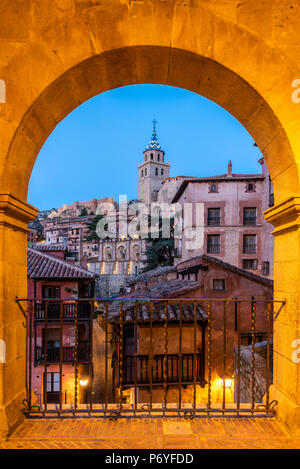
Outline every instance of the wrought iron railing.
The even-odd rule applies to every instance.
[[[78,350],[78,363],[88,363],[89,359],[88,348],[88,341],[79,341]],[[60,363],[60,347],[47,347],[47,364]],[[62,359],[63,363],[75,363],[75,347],[69,347],[62,347]],[[45,360],[45,347],[35,346],[35,365],[43,364]]]
[[[230,415],[243,416],[264,415],[271,416],[275,414],[275,402],[270,400],[269,390],[272,374],[272,336],[273,320],[284,306],[284,302],[261,299],[220,299],[156,298],[131,298],[119,299],[78,299],[73,301],[61,299],[18,299],[17,303],[25,316],[28,329],[26,375],[26,385],[27,395],[24,412],[27,416],[37,415],[49,416],[100,415],[112,418],[123,416],[174,415],[190,418],[206,415]],[[251,352],[250,395],[246,403],[243,394],[244,372],[242,358],[243,334],[247,334]],[[265,364],[263,380],[258,378],[258,373],[262,373],[261,360],[259,371],[256,367],[257,356],[255,344],[260,337],[265,340]],[[258,393],[256,388],[265,382],[265,388]],[[42,395],[40,404],[36,402],[35,394]],[[265,394],[264,401],[258,401],[256,396]],[[54,341],[59,345],[54,348],[48,346]],[[74,345],[67,347],[66,342],[70,343],[70,335]],[[84,321],[80,321],[80,315],[84,311]],[[43,347],[36,346],[42,341]]]
[[[183,385],[193,384],[193,380],[194,360],[196,360],[196,380],[201,386],[205,386],[204,367],[204,354],[198,352],[195,358],[193,353],[183,353],[180,360],[179,354],[167,354],[166,358],[164,354],[159,354],[152,357],[148,355],[137,355],[137,361],[133,355],[126,355],[124,358],[124,386],[128,387],[133,386],[136,378],[138,386],[149,386],[152,379],[152,385],[162,385],[164,382],[164,360],[166,359],[166,380],[168,385],[175,384],[179,384],[180,378]]]

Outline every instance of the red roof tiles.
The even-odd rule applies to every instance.
[[[29,278],[65,279],[75,279],[92,278],[96,275],[87,270],[68,262],[46,253],[38,251],[32,248],[28,248],[27,253],[27,270]]]

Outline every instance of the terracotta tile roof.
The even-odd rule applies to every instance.
[[[136,299],[143,298],[139,301],[138,318],[138,322],[148,322],[150,317],[149,314],[149,299],[177,298],[176,297],[199,288],[199,282],[178,280],[174,280],[160,284],[145,292],[138,291],[127,295],[123,295],[121,300],[116,299],[109,307],[108,313],[110,322],[118,323],[120,319],[120,306],[122,301],[124,313],[124,318],[125,322],[133,322],[135,315]],[[163,321],[165,316],[165,301],[155,301],[153,304],[153,322]],[[180,316],[179,301],[170,302],[167,309],[168,321],[179,321]],[[183,301],[182,305],[183,312],[182,321],[192,321],[194,317],[194,306],[192,301]],[[207,315],[198,303],[197,308],[197,319],[206,321]]]
[[[186,271],[190,268],[197,266],[201,266],[204,262],[212,263],[221,267],[226,270],[229,270],[237,274],[245,277],[251,280],[265,285],[273,288],[273,280],[259,275],[231,264],[209,255],[204,254],[202,255],[196,256],[187,260],[177,264],[177,271],[182,274],[186,269]]]
[[[264,176],[261,174],[232,174],[232,176],[228,176],[227,174],[218,175],[209,177],[201,177],[185,179],[179,187],[175,195],[172,200],[172,203],[175,203],[180,197],[189,183],[205,182],[218,181],[228,182],[237,181],[260,180],[264,180]]]
[[[130,282],[132,284],[141,281],[145,281],[151,278],[155,278],[159,276],[167,273],[176,272],[177,270],[175,266],[162,266],[149,271],[139,274]]]
[[[27,252],[27,270],[29,278],[44,279],[75,279],[94,278],[96,275],[88,271],[69,262],[60,259],[54,256],[39,251],[32,248],[28,247]]]
[[[62,244],[55,244],[37,243],[29,243],[28,246],[29,247],[39,251],[66,251],[66,247]]]

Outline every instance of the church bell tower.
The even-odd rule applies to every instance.
[[[154,118],[153,123],[153,129],[152,138],[144,152],[144,162],[138,165],[138,200],[148,205],[157,200],[157,195],[162,185],[163,180],[169,177],[170,171],[170,164],[164,162],[165,153],[162,149],[158,141],[156,133],[156,126],[157,122]]]

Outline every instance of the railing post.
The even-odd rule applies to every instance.
[[[134,329],[134,403],[135,413],[137,410],[137,381],[138,367],[137,346],[138,336],[137,338],[138,330],[138,300],[136,300],[135,305]]]
[[[120,338],[119,359],[119,403],[120,409],[122,412],[123,406],[123,381],[124,363],[123,359],[124,355],[124,349],[123,351],[124,345],[124,317],[123,304],[121,301],[120,306]]]
[[[164,386],[164,409],[167,409],[167,362],[168,342],[168,329],[167,331],[168,322],[167,309],[168,303],[166,300],[164,308],[164,355],[163,366]]]
[[[181,412],[182,408],[182,377],[183,373],[182,352],[182,301],[180,301],[179,306],[179,358],[178,356],[179,364],[178,363],[179,371],[179,389],[178,393],[179,399],[179,412]]]
[[[44,407],[45,413],[47,410],[47,390],[48,388],[47,375],[48,347],[47,337],[48,321],[48,301],[46,301],[45,304],[45,318],[44,339]]]
[[[75,311],[74,326],[75,330],[74,331],[75,337],[74,358],[74,408],[76,412],[78,405],[78,302],[76,299],[75,306]]]
[[[227,353],[226,349],[227,329],[227,305],[226,301],[224,301],[223,320],[223,400],[222,405],[223,415],[225,410],[226,404],[226,382],[225,384],[226,378],[226,353]]]
[[[238,370],[238,374],[237,381],[238,379],[237,390],[237,410],[239,413],[240,407],[240,386],[241,360],[241,343],[240,324],[241,301],[238,301],[237,318],[237,322],[238,342],[238,356],[237,360]]]
[[[251,301],[251,326],[252,338],[251,359],[251,410],[252,414],[254,413],[255,403],[255,329],[256,309],[256,305],[255,301]]]
[[[272,303],[268,302],[267,305],[267,356],[267,373],[266,394],[266,409],[269,410],[269,403],[270,399],[269,397],[270,377],[270,314],[272,311]]]
[[[153,391],[152,387],[153,373],[153,329],[152,325],[153,313],[153,303],[154,302],[150,301],[150,336],[149,365],[148,363],[149,370],[149,374],[150,394],[150,404],[149,409],[150,413],[152,411],[153,399]]]
[[[207,410],[210,411],[211,409],[211,359],[211,321],[212,317],[211,308],[211,303],[209,303],[208,306],[208,393]]]
[[[93,331],[94,309],[94,301],[90,300],[90,315],[89,336],[89,407],[91,413],[93,409],[93,355]]]
[[[194,301],[194,315],[193,334],[193,384],[193,414],[195,417],[196,403],[196,369],[197,349],[197,301]]]
[[[60,393],[59,401],[59,405],[60,413],[62,410],[62,384],[63,358],[63,306],[64,308],[63,300],[61,300],[60,303],[60,343],[59,360],[60,380],[60,390],[59,395]]]
[[[108,398],[108,349],[108,308],[109,304],[108,301],[105,301],[105,405],[104,403],[105,408],[105,412],[107,412]]]

